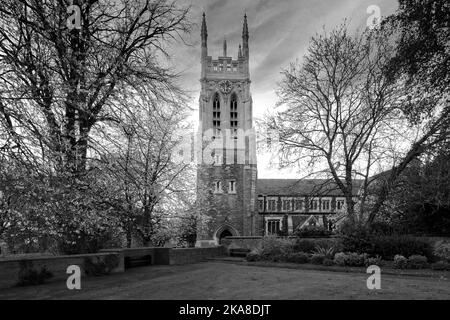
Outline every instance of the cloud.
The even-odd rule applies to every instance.
[[[301,60],[306,52],[310,38],[325,27],[331,29],[341,23],[343,19],[349,18],[351,29],[364,28],[368,17],[367,7],[371,5],[379,5],[383,16],[390,15],[397,7],[397,3],[391,0],[363,0],[359,1],[349,0],[239,0],[198,0],[189,2],[185,0],[184,3],[191,4],[192,8],[191,16],[197,24],[188,40],[193,45],[187,48],[181,47],[176,47],[173,60],[176,64],[178,70],[183,71],[181,82],[185,89],[193,93],[192,106],[196,111],[200,87],[199,81],[200,75],[200,25],[202,12],[206,11],[208,31],[208,54],[214,57],[221,55],[223,39],[226,35],[228,47],[228,54],[236,58],[242,33],[242,24],[244,12],[248,15],[250,39],[250,61],[253,99],[255,116],[260,116],[275,105],[276,99],[275,91],[280,77],[281,70],[297,59]],[[273,169],[268,171],[264,168],[259,168],[259,174],[262,178],[267,174],[273,175]],[[193,119],[198,119],[197,114],[193,114]]]

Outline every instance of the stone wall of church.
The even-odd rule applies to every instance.
[[[203,216],[207,219],[199,235],[201,240],[208,239],[213,239],[218,228],[225,224],[232,226],[240,236],[244,231],[243,226],[244,196],[244,184],[243,169],[243,165],[223,165],[221,166],[201,166],[198,171],[198,194],[202,194],[198,199],[199,209]],[[228,188],[228,182],[231,180],[236,181],[236,194],[230,194]],[[222,193],[218,194],[214,192],[214,181],[222,181]]]
[[[199,240],[208,239],[213,239],[216,235],[217,230],[222,226],[230,226],[230,231],[236,235],[261,235],[263,228],[262,217],[257,213],[255,191],[256,193],[256,165],[224,165],[220,166],[203,166],[198,169],[198,191],[199,209],[202,214],[208,219],[199,233]],[[230,194],[228,188],[228,181],[236,180],[236,194]],[[222,181],[222,194],[214,193],[214,182],[219,180]]]

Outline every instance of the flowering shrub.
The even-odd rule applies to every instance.
[[[366,258],[367,258],[367,254],[349,253],[348,253],[346,257],[346,258],[345,262],[347,266],[356,266],[354,267],[364,266]]]
[[[49,178],[39,174],[28,175],[20,172],[10,178],[0,175],[0,187],[9,186],[2,191],[4,199],[9,201],[0,200],[0,223],[6,226],[1,236],[8,246],[11,252],[24,253],[49,252],[56,254],[68,254],[91,253],[110,246],[114,247],[120,244],[121,230],[119,221],[115,215],[114,206],[109,203],[107,190],[99,183],[95,182],[94,176],[86,177],[83,181],[62,175]]]
[[[287,261],[289,257],[293,254],[293,241],[286,239],[278,238],[274,236],[263,237],[260,248],[255,249],[247,255],[247,261],[261,261],[259,260],[279,262]]]
[[[261,256],[259,252],[255,250],[253,250],[253,251],[247,254],[246,259],[247,261],[252,262],[261,260]]]
[[[312,255],[310,261],[312,264],[316,264],[318,265],[323,264],[324,261],[326,257],[322,254],[317,253]]]
[[[364,266],[368,257],[367,254],[349,253],[345,253],[341,252],[334,255],[334,262],[336,265],[343,266]]]
[[[295,252],[301,252],[312,253],[317,245],[313,239],[297,239],[294,244],[293,248]]]
[[[296,230],[295,233],[296,236],[301,238],[304,237],[327,237],[331,235],[331,231],[328,230],[322,227],[312,226],[307,226],[307,227],[300,229]]]
[[[387,260],[392,260],[397,253],[406,257],[413,255],[421,255],[425,256],[429,259],[431,259],[433,255],[433,248],[431,243],[426,239],[403,235],[383,235],[371,233],[367,230],[363,228],[358,228],[354,229],[351,229],[342,234],[342,251],[347,252],[366,253],[372,256],[378,255]]]
[[[426,267],[427,267],[427,263],[428,261],[426,257],[425,256],[417,255],[413,255],[408,258],[408,268],[415,269],[422,269]]]
[[[327,266],[331,266],[335,264],[334,263],[332,259],[326,258],[323,260],[323,265]]]
[[[286,257],[286,261],[288,262],[297,263],[301,264],[308,263],[309,259],[309,255],[307,253],[301,252],[294,252],[296,253],[291,253]]]
[[[293,252],[293,243],[291,240],[287,239],[278,238],[274,236],[267,236],[262,239],[261,247],[259,253],[263,260],[274,260],[280,261],[281,257],[285,257]]]
[[[435,243],[433,253],[438,259],[450,262],[450,243],[442,241],[439,241]]]
[[[404,256],[400,255],[396,255],[394,258],[394,268],[401,269],[405,269],[407,267],[408,261]]]
[[[346,254],[342,252],[338,252],[340,253],[336,253],[334,259],[334,263],[339,266],[345,266],[346,264]]]
[[[450,263],[445,261],[439,261],[437,262],[432,264],[431,267],[433,270],[444,271],[450,271]]]

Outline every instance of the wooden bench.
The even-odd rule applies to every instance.
[[[152,256],[150,255],[143,255],[145,256],[139,255],[130,255],[124,257],[124,265],[125,269],[127,269],[135,267],[147,266],[152,265]]]
[[[229,252],[231,257],[246,257],[249,252],[251,252],[251,250],[249,249],[237,248],[233,248],[235,249],[230,249]]]

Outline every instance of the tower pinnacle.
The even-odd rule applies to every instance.
[[[244,17],[243,32],[243,37],[247,37],[247,39],[249,35],[248,28],[247,16],[245,12]]]
[[[204,12],[203,11],[201,30],[201,56],[202,74],[202,78],[205,76],[206,72],[206,66],[207,62],[206,61],[208,53],[207,45],[207,41],[208,33],[207,35],[206,16]]]
[[[223,50],[223,57],[227,57],[227,42],[225,37],[224,35]]]
[[[206,40],[207,38],[207,31],[206,20],[206,16],[204,12],[203,13],[202,23],[201,30],[201,34],[202,40]]]
[[[248,76],[249,74],[249,34],[247,18],[246,12],[244,16],[243,29],[242,35],[243,43],[243,58],[245,58],[245,70]]]

